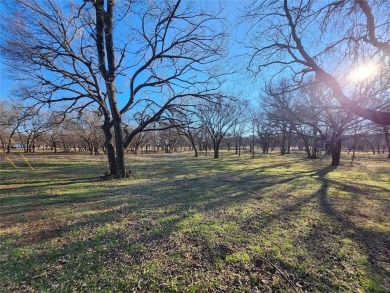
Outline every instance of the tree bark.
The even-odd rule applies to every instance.
[[[389,130],[387,126],[383,126],[384,134],[385,134],[385,138],[388,149],[388,157],[390,160],[390,137]]]
[[[117,176],[118,172],[117,164],[115,156],[115,151],[114,147],[112,143],[112,134],[110,128],[109,121],[110,120],[106,119],[102,127],[104,133],[105,139],[105,140],[104,144],[108,161],[109,167],[109,175]]]
[[[96,43],[99,60],[99,69],[105,81],[110,110],[112,117],[112,123],[114,128],[115,138],[115,150],[110,141],[112,140],[110,129],[109,131],[110,125],[105,122],[104,131],[105,135],[110,137],[106,137],[107,147],[107,154],[109,158],[110,166],[110,173],[119,179],[128,176],[125,169],[124,150],[124,142],[121,125],[121,115],[119,111],[116,99],[115,82],[116,70],[114,46],[113,39],[114,1],[107,1],[106,12],[104,6],[104,0],[98,0],[94,3],[96,12]]]
[[[198,157],[198,153],[196,145],[194,140],[190,139],[189,139],[195,154],[194,153],[194,157]]]
[[[303,135],[301,136],[305,146],[305,148],[307,155],[308,159],[313,159],[312,152],[311,154],[310,147],[308,141],[308,139]]]
[[[332,142],[331,151],[332,159],[331,166],[338,166],[340,165],[341,149],[341,136],[336,134]]]
[[[214,157],[215,159],[219,158],[219,148],[221,140],[217,140],[213,139],[213,145]]]

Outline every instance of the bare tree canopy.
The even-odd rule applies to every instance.
[[[222,140],[225,136],[232,128],[238,124],[240,116],[243,112],[244,108],[247,105],[235,97],[227,97],[219,95],[216,102],[211,102],[203,103],[199,108],[199,114],[200,118],[210,137],[213,145],[214,154],[214,158],[219,158],[219,153],[220,145]]]
[[[98,109],[104,118],[103,127],[111,174],[119,178],[125,177],[124,150],[135,136],[174,108],[186,104],[186,97],[202,97],[219,87],[218,71],[212,68],[213,64],[221,58],[224,53],[222,47],[224,35],[218,14],[203,11],[189,2],[164,0],[158,1],[129,1],[97,0],[80,2],[70,1],[50,1],[18,0],[8,6],[7,15],[3,15],[2,25],[1,50],[5,57],[13,77],[25,83],[24,96],[50,105],[56,102],[68,103],[65,112],[80,110],[93,106]],[[133,127],[131,132],[123,134],[122,121],[123,114],[133,118]]]
[[[249,67],[255,74],[259,74],[264,68],[268,75],[271,69],[275,76],[292,77],[298,87],[308,76],[314,76],[332,90],[333,95],[344,109],[359,116],[380,124],[390,125],[390,100],[389,96],[390,80],[390,2],[377,0],[371,1],[360,0],[350,1],[267,1],[253,1],[247,8],[243,16],[246,22],[251,24],[248,35],[247,47],[251,50],[248,54],[250,58]],[[358,84],[364,84],[363,90],[359,92],[353,91]]]

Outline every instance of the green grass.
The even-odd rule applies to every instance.
[[[352,165],[347,156],[343,158],[344,164],[336,168],[329,167],[329,160],[305,160],[303,153],[280,156],[276,154],[238,157],[232,153],[222,152],[219,160],[206,157],[193,158],[191,153],[129,156],[126,164],[132,171],[132,178],[119,181],[106,181],[98,179],[106,169],[105,158],[82,155],[28,155],[35,172],[30,170],[18,155],[10,155],[19,168],[15,169],[2,157],[0,165],[0,291],[99,292],[123,291],[148,292],[249,292],[256,287],[262,292],[337,292],[387,292],[390,286],[390,165],[385,156],[360,154]]]

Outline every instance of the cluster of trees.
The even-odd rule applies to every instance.
[[[324,141],[326,150],[332,154],[332,165],[339,165],[343,137],[350,137],[352,131],[355,138],[352,148],[356,148],[359,135],[369,132],[373,135],[378,132],[378,128],[383,131],[385,139],[389,147],[389,135],[386,125],[390,125],[390,39],[389,14],[390,4],[379,1],[356,0],[352,1],[302,1],[294,2],[284,1],[256,1],[249,6],[244,16],[246,22],[251,24],[250,31],[253,37],[246,43],[250,58],[249,67],[256,75],[263,71],[272,76],[265,88],[266,96],[264,106],[269,107],[269,120],[279,120],[279,129],[284,133],[282,142],[286,141],[288,149],[288,132],[294,131],[303,139],[309,157],[316,157],[318,150],[317,146],[319,141]],[[382,126],[367,126],[363,118]]]
[[[75,150],[88,150],[91,154],[98,153],[102,142],[104,141],[101,128],[102,119],[96,113],[90,112],[83,113],[82,117],[67,117],[58,112],[39,111],[36,107],[24,105],[17,103],[2,101],[0,103],[0,142],[4,153],[9,153],[12,148],[23,148],[24,152],[35,152],[35,149],[52,150],[56,153],[58,148],[68,152],[72,148]]]
[[[101,151],[107,152],[106,146],[104,142],[103,117],[98,111],[84,111],[82,115],[64,115],[60,112],[39,111],[35,106],[24,106],[20,104],[8,103],[3,100],[0,104],[0,140],[3,151],[9,153],[11,149],[16,147],[23,148],[25,152],[33,152],[37,149],[57,151],[57,149],[67,152],[71,150],[78,151],[88,150],[91,155],[97,154]],[[219,97],[214,101],[205,101],[200,105],[189,107],[184,111],[178,111],[167,120],[151,125],[135,135],[125,151],[131,151],[137,154],[140,150],[145,152],[162,150],[166,152],[174,152],[179,146],[182,150],[185,147],[193,149],[197,157],[198,149],[207,151],[212,148],[214,152],[214,157],[218,158],[222,140],[230,135],[229,130],[238,126],[238,118],[242,110],[242,102],[232,98],[229,103],[227,98]],[[125,136],[134,131],[134,127],[123,122],[122,135]]]
[[[191,3],[179,1],[121,1],[117,3],[113,1],[95,0],[78,3],[71,1],[50,1],[19,0],[7,7],[7,13],[2,20],[2,29],[5,33],[2,38],[1,48],[14,79],[22,82],[19,95],[49,105],[60,103],[67,105],[63,112],[82,111],[93,106],[101,114],[105,145],[111,175],[117,178],[127,177],[124,158],[124,152],[136,135],[144,130],[150,125],[168,118],[174,109],[185,107],[188,97],[204,97],[219,86],[218,78],[219,72],[211,67],[225,54],[222,48],[224,34],[218,16],[199,9],[193,9]],[[133,126],[128,132],[123,132],[122,116],[131,117]]]
[[[249,68],[256,74],[265,69],[275,71],[273,77],[288,76],[291,83],[295,88],[299,88],[302,83],[307,83],[314,78],[332,92],[328,98],[334,98],[345,111],[379,124],[390,125],[389,97],[390,77],[390,38],[389,15],[390,3],[376,0],[334,1],[316,1],[312,0],[293,2],[287,0],[279,1],[265,0],[252,3],[245,14],[246,21],[250,24],[250,32],[253,37],[248,43],[250,59]],[[352,83],[347,79],[355,79]]]
[[[373,138],[381,138],[378,148],[385,142],[389,149],[390,101],[390,32],[388,20],[389,3],[380,0],[330,1],[253,1],[244,8],[240,24],[246,32],[245,39],[239,41],[245,45],[239,59],[255,77],[264,77],[267,81],[257,104],[246,102],[226,90],[230,72],[226,69],[229,38],[219,11],[201,9],[200,4],[182,0],[138,1],[91,0],[86,1],[16,0],[6,9],[1,21],[2,33],[0,48],[11,77],[19,83],[14,95],[34,103],[33,107],[2,105],[2,112],[12,112],[9,118],[2,118],[3,129],[7,128],[7,138],[2,134],[3,145],[11,146],[11,138],[23,128],[27,149],[33,148],[38,137],[53,137],[51,145],[59,145],[66,128],[83,139],[91,153],[102,149],[108,157],[110,174],[117,178],[127,177],[124,157],[126,150],[144,147],[156,137],[154,145],[172,151],[179,138],[185,137],[197,156],[198,148],[207,150],[211,147],[216,159],[222,145],[246,145],[253,152],[257,144],[265,152],[277,146],[283,156],[294,146],[302,146],[309,158],[317,158],[321,150],[332,155],[332,165],[339,165],[343,140],[347,141],[352,151],[364,142],[373,146]],[[371,75],[363,78],[361,65],[373,64]],[[353,69],[358,73],[356,78],[349,78]]]
[[[332,156],[332,165],[340,164],[341,150],[352,152],[353,158],[356,150],[378,153],[387,152],[390,157],[390,136],[388,126],[378,125],[347,113],[340,108],[325,102],[318,90],[324,88],[318,85],[310,85],[297,92],[286,92],[282,83],[283,91],[279,92],[279,88],[269,88],[269,94],[263,97],[258,107],[248,108],[248,104],[233,98],[222,97],[190,107],[183,111],[174,113],[169,121],[165,121],[147,128],[135,136],[124,152],[136,153],[162,152],[171,153],[178,150],[192,150],[196,158],[199,151],[204,151],[206,156],[212,150],[214,158],[218,158],[220,149],[234,150],[239,156],[242,151],[249,152],[254,156],[256,150],[266,154],[277,149],[281,155],[289,154],[292,149],[306,151],[308,159],[315,159],[328,154]],[[106,152],[102,126],[103,119],[98,112],[85,112],[80,116],[69,114],[65,117],[57,112],[38,112],[34,107],[0,102],[0,141],[3,151],[7,152],[16,147],[23,148],[24,152],[35,152],[36,150],[73,152],[88,151],[91,156]],[[124,136],[132,130],[132,126],[124,124],[122,130]]]
[[[302,145],[309,159],[317,159],[321,150],[332,156],[332,165],[336,166],[340,164],[340,156],[343,148],[353,152],[357,149],[375,149],[374,144],[379,154],[379,149],[390,151],[390,138],[388,126],[375,124],[339,107],[329,96],[333,93],[322,84],[313,82],[301,85],[298,89],[291,90],[291,86],[284,80],[275,85],[268,85],[264,91],[268,94],[262,99],[264,111],[255,117],[263,117],[263,119],[255,119],[257,132],[259,136],[261,146],[264,152],[268,150],[270,143],[275,135],[278,139],[282,155],[289,152],[290,147],[295,144],[293,138],[301,140],[298,145]]]

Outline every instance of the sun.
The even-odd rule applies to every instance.
[[[372,63],[367,63],[361,65],[357,67],[349,73],[348,78],[348,79],[352,81],[357,82],[363,81],[369,78],[374,76],[379,70],[380,66],[378,64]]]

